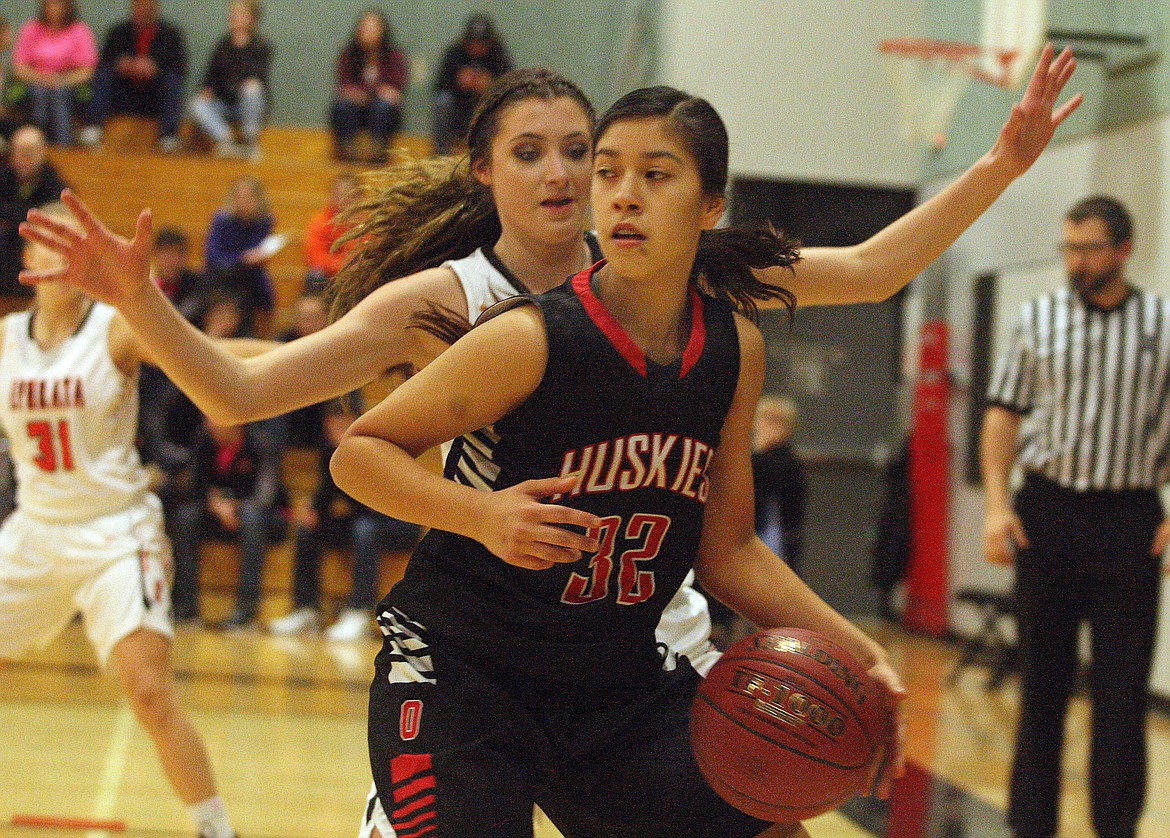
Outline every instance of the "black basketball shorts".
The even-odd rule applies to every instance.
[[[533,803],[538,804],[567,838],[751,838],[770,825],[735,810],[712,791],[698,771],[689,743],[688,711],[699,677],[684,659],[662,681],[661,689],[614,702],[615,713],[566,712],[560,703],[543,701],[542,690],[510,690],[444,648],[441,641],[396,608],[384,608],[379,620],[385,633],[370,698],[369,739],[372,768],[379,799],[397,838],[419,835],[439,838],[533,838]],[[611,729],[605,720],[619,717]]]

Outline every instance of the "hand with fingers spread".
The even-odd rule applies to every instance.
[[[115,305],[139,292],[150,285],[150,259],[153,240],[150,209],[143,209],[138,218],[134,238],[129,240],[113,232],[68,188],[60,196],[81,225],[78,229],[37,209],[29,210],[28,219],[19,226],[20,234],[29,241],[41,244],[62,255],[66,262],[64,267],[50,270],[22,271],[19,276],[21,283],[33,285],[43,281],[60,280],[73,284],[95,299]]]
[[[558,563],[572,563],[581,559],[584,554],[597,551],[600,547],[595,536],[565,528],[575,527],[587,530],[599,527],[601,523],[597,516],[577,509],[541,502],[545,498],[571,491],[579,478],[572,476],[526,481],[491,494],[477,539],[494,554],[510,565],[535,570],[545,570]]]
[[[1063,105],[1056,109],[1056,101],[1077,66],[1071,50],[1067,48],[1054,58],[1054,47],[1049,43],[1044,49],[1021,100],[1013,105],[1011,113],[990,153],[992,157],[1006,161],[1018,177],[1034,163],[1051,139],[1056,129],[1082,102],[1083,96],[1079,93]]]

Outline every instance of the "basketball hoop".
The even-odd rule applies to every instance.
[[[936,150],[941,150],[947,143],[946,132],[959,99],[973,79],[1004,88],[1011,86],[1011,72],[1018,53],[1014,50],[991,50],[972,44],[921,38],[903,38],[881,41],[879,50],[885,58],[899,101],[899,130],[904,139],[913,143],[927,143]],[[989,65],[997,69],[993,72],[985,68]]]

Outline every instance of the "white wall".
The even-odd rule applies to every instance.
[[[1016,284],[1009,296],[1019,298],[1047,290],[1064,279],[1055,250],[1064,213],[1075,201],[1091,193],[1111,194],[1125,202],[1135,217],[1135,253],[1129,268],[1130,278],[1148,290],[1170,297],[1170,214],[1164,210],[1170,200],[1170,190],[1163,177],[1170,154],[1170,119],[1163,118],[1105,134],[1076,139],[1049,150],[944,256],[943,266],[948,278],[948,317],[952,330],[952,366],[959,385],[968,382],[972,323],[971,297],[972,281],[981,273],[996,271]],[[966,454],[966,394],[962,386],[952,410],[953,475],[953,504],[951,512],[951,590],[970,585],[1006,589],[1011,585],[1010,571],[989,566],[981,555],[983,493],[960,479]],[[1154,691],[1170,698],[1170,583],[1163,586],[1162,609],[1153,685]],[[971,630],[971,615],[955,608],[951,623],[960,633]],[[995,313],[999,329],[1010,327],[1016,307]],[[932,183],[923,189],[923,198],[938,191],[945,183]]]
[[[897,101],[875,45],[883,38],[921,33],[924,0],[803,0],[800,4],[770,0],[664,0],[660,73],[661,81],[709,99],[727,123],[732,142],[731,165],[734,175],[790,180],[886,186],[912,186],[919,181],[921,155],[897,137],[895,119]]]

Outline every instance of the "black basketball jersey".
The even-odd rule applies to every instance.
[[[651,661],[660,668],[653,634],[660,615],[694,563],[708,490],[707,472],[739,378],[739,343],[732,311],[727,305],[692,290],[690,338],[680,360],[663,367],[648,360],[592,291],[591,280],[600,263],[550,292],[530,298],[542,309],[547,335],[548,361],[541,383],[525,402],[495,425],[457,439],[447,460],[448,477],[481,489],[498,490],[530,479],[579,474],[576,489],[550,501],[586,510],[603,518],[599,553],[537,572],[508,565],[474,540],[433,529],[414,552],[405,576],[385,600],[473,656],[490,654],[492,665],[524,667],[530,674],[547,668],[557,674],[634,671]]]

